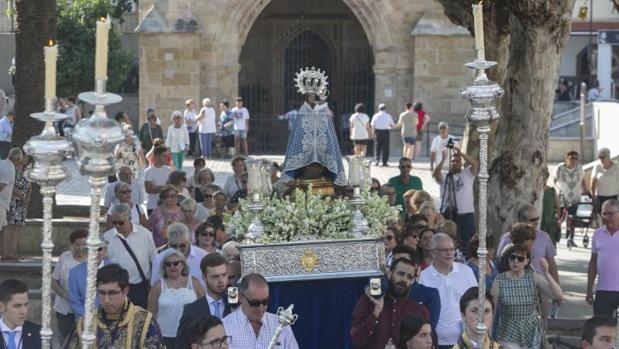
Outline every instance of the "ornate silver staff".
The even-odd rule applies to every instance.
[[[38,183],[41,187],[40,191],[43,198],[43,224],[41,248],[43,253],[42,260],[42,321],[41,336],[42,348],[49,349],[53,332],[51,328],[51,274],[52,252],[54,245],[52,238],[52,212],[53,198],[56,192],[55,187],[66,178],[67,174],[62,162],[74,152],[73,144],[64,138],[57,135],[53,123],[69,117],[65,114],[61,114],[54,111],[56,97],[45,97],[45,112],[30,114],[33,118],[45,122],[44,129],[40,135],[32,137],[24,146],[24,151],[35,159],[33,168],[26,173],[29,180]]]
[[[486,247],[487,225],[487,206],[488,158],[488,135],[490,131],[490,122],[499,119],[499,114],[496,109],[496,99],[504,94],[503,89],[496,83],[489,80],[484,70],[495,66],[496,62],[486,61],[484,49],[483,10],[483,3],[472,4],[474,19],[476,59],[464,66],[476,70],[476,77],[472,84],[466,86],[461,93],[463,97],[469,101],[470,107],[465,116],[466,120],[477,127],[479,133],[480,145],[479,153],[480,161],[480,167],[478,175],[479,181],[479,246],[477,251],[479,259],[479,299],[481,310],[485,304],[486,282],[486,264],[487,251]],[[488,330],[484,323],[484,312],[480,311],[476,329],[483,339]]]
[[[279,324],[269,344],[267,349],[273,349],[277,344],[277,342],[281,334],[285,327],[290,326],[295,323],[298,318],[298,315],[293,313],[294,304],[291,304],[288,308],[284,310],[283,306],[278,308],[278,318]]]

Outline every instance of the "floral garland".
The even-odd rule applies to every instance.
[[[311,192],[311,188],[307,193],[301,190],[297,189],[292,197],[281,198],[277,197],[266,200],[264,210],[258,215],[265,228],[265,233],[257,239],[256,243],[273,243],[308,240],[333,240],[353,238],[351,233],[353,208],[347,199],[338,199],[324,198]],[[361,210],[368,222],[369,228],[368,237],[380,237],[387,222],[398,219],[399,209],[388,205],[387,199],[374,193],[363,192],[362,196],[366,201]],[[250,202],[241,198],[239,211],[229,219],[227,225],[231,232],[242,242],[254,215],[249,209]]]

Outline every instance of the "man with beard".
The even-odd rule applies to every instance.
[[[386,295],[379,298],[370,295],[369,288],[359,299],[352,313],[352,325],[350,333],[352,343],[355,348],[364,349],[384,348],[389,342],[397,346],[399,338],[399,329],[401,321],[409,315],[417,315],[428,321],[429,315],[426,307],[418,304],[409,297],[409,291],[417,273],[417,267],[413,261],[405,258],[399,258],[394,261],[387,273],[388,281],[388,289]]]

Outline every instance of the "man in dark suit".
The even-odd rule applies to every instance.
[[[209,315],[212,315],[221,319],[231,312],[230,306],[227,302],[224,296],[228,286],[227,268],[225,258],[216,253],[211,253],[204,257],[200,264],[200,268],[204,276],[206,283],[206,296],[184,306],[183,313],[177,330],[175,349],[189,349],[191,345],[188,341],[190,328],[193,323]]]
[[[41,349],[40,325],[26,320],[28,313],[28,304],[29,300],[28,293],[28,288],[26,284],[19,280],[10,279],[0,283],[0,313],[2,313],[0,320],[0,328],[2,340],[0,342],[0,349]]]

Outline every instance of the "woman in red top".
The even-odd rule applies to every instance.
[[[417,113],[418,119],[416,127],[417,129],[417,139],[415,147],[415,152],[414,156],[418,155],[421,149],[422,131],[431,119],[429,115],[423,110],[423,106],[421,102],[416,102],[413,108],[413,112]]]

